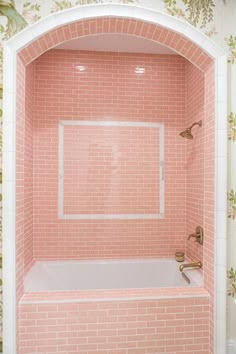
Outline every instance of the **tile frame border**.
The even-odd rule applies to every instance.
[[[164,187],[165,183],[164,174],[164,124],[159,122],[146,122],[124,121],[108,121],[96,120],[98,121],[90,120],[60,120],[58,126],[58,218],[62,220],[131,220],[164,219],[164,207],[165,203],[164,196]],[[64,214],[64,162],[63,158],[64,148],[64,128],[67,126],[76,126],[117,127],[141,127],[145,129],[152,128],[158,129],[159,137],[159,181],[159,214],[129,214],[131,213],[123,214],[116,213],[112,214]]]
[[[16,276],[15,257],[15,221],[16,209],[15,198],[16,186],[15,175],[16,171],[15,164],[15,159],[16,87],[16,61],[17,53],[26,46],[48,32],[61,26],[75,21],[108,16],[113,17],[130,18],[158,25],[181,34],[191,42],[197,45],[211,57],[213,58],[215,66],[215,139],[215,220],[215,259],[214,263],[215,285],[215,292],[214,305],[215,309],[214,328],[215,335],[214,344],[214,354],[226,354],[226,278],[225,274],[227,266],[226,248],[227,210],[226,196],[227,192],[227,70],[227,54],[210,39],[191,25],[181,20],[163,13],[134,5],[100,4],[98,5],[88,5],[80,6],[49,15],[36,23],[26,28],[9,40],[4,43],[3,80],[4,89],[3,98],[3,314],[3,353],[16,354],[16,307],[15,280]]]

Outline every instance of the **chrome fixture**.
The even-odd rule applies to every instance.
[[[195,122],[189,127],[185,130],[179,134],[182,137],[192,140],[193,138],[192,132],[191,131],[194,126],[197,125],[200,127],[202,126],[202,120],[201,120],[197,122]]]
[[[201,246],[203,243],[203,236],[204,238],[203,228],[201,226],[197,226],[195,232],[196,233],[191,234],[188,236],[188,240],[192,239],[190,238],[195,238],[195,242],[198,242]]]
[[[180,272],[184,272],[182,271],[186,268],[191,268],[198,269],[202,268],[202,263],[201,261],[197,261],[199,262],[188,263],[180,265],[179,268]]]

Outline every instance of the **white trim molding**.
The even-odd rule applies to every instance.
[[[125,220],[156,219],[160,219],[164,217],[164,124],[162,123],[123,121],[112,121],[66,120],[59,121],[58,142],[58,206],[58,218],[68,220]],[[134,128],[140,127],[146,129],[158,129],[159,133],[159,158],[156,164],[159,164],[159,178],[158,182],[159,188],[159,213],[151,214],[114,214],[64,214],[64,179],[65,175],[64,166],[64,130],[66,126],[76,126],[99,127],[127,127]]]
[[[215,148],[215,168],[216,172],[215,189],[215,283],[215,333],[214,354],[226,354],[226,283],[225,279],[226,267],[226,224],[227,220],[226,203],[227,186],[226,182],[227,164],[227,92],[226,88],[227,72],[227,58],[225,52],[206,36],[188,23],[163,13],[133,5],[107,4],[87,5],[65,10],[51,15],[26,28],[9,40],[4,43],[3,89],[3,349],[5,354],[16,354],[16,305],[16,280],[15,249],[16,187],[16,160],[15,156],[16,146],[15,128],[16,124],[16,61],[17,53],[26,46],[51,30],[78,20],[103,17],[107,16],[111,17],[130,18],[158,25],[179,33],[206,52],[215,61],[215,81],[216,85],[215,100],[216,109],[215,128],[216,143]]]
[[[236,354],[236,342],[233,340],[229,340],[227,343],[227,354]]]

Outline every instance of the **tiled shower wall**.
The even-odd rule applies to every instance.
[[[138,215],[143,218],[150,214],[154,217],[160,215],[163,204],[163,192],[160,193],[161,186],[160,175],[160,146],[162,130],[155,122],[152,126],[143,123],[139,126],[133,126],[131,122],[129,126],[125,125],[120,121],[107,126],[93,120],[93,126],[85,125],[74,125],[76,121],[70,121],[71,126],[61,125],[63,130],[63,136],[58,144],[63,145],[63,165],[61,173],[63,178],[60,183],[62,190],[61,195],[61,214],[66,217],[73,215],[78,218],[83,217],[85,213],[94,218],[101,213],[112,218]]]
[[[189,235],[195,232],[196,226],[204,227],[204,218],[203,220],[204,212],[204,74],[189,62],[186,62],[186,125],[190,127],[192,123],[202,120],[202,127],[197,126],[193,127],[192,132],[194,136],[194,140],[186,140],[186,145],[187,149],[186,154],[186,158],[187,180],[186,184],[187,190],[186,206],[187,228],[186,233]],[[199,260],[203,261],[203,246],[198,243],[196,243],[194,238],[186,241],[186,253],[189,258],[194,261]]]
[[[24,206],[24,217],[25,221],[24,232],[24,254],[25,262],[24,266],[26,272],[30,267],[33,260],[33,218],[33,210],[32,212],[33,204],[33,120],[32,118],[34,114],[34,64],[32,63],[26,67],[25,107],[25,122],[24,153]]]
[[[23,284],[22,280],[24,274],[29,268],[32,263],[33,257],[33,128],[34,76],[34,65],[31,64],[26,67],[22,64],[20,59],[18,59],[17,66],[17,83],[16,132],[16,147],[17,151],[16,158],[16,177],[17,181],[16,202],[16,249],[17,291],[17,299],[21,297],[23,290],[22,286]]]
[[[178,56],[164,56],[141,54],[128,54],[51,50],[35,61],[35,95],[34,130],[34,257],[48,259],[87,258],[172,257],[175,251],[184,249],[186,234],[186,140],[179,138],[179,132],[186,126],[185,115],[185,71],[186,61]],[[165,129],[165,215],[163,220],[58,220],[58,126],[59,120],[69,120],[163,122]],[[114,141],[107,132],[99,130],[90,131],[91,138],[89,143],[90,149],[94,148],[94,159],[92,163],[82,161],[84,176],[80,176],[80,182],[88,180],[82,201],[86,200],[92,187],[95,194],[101,192],[101,188],[96,187],[96,173],[99,180],[104,182],[104,193],[103,198],[107,197],[107,183],[112,183],[112,175],[117,167],[114,158],[109,155]],[[138,158],[129,129],[123,131],[130,138],[122,138],[122,133],[116,130],[116,139],[119,143],[120,149],[117,154],[121,153],[128,141],[130,145],[129,165],[124,176],[119,176],[129,181],[133,172],[131,164],[142,170],[144,162],[138,163]],[[152,130],[146,131],[146,149],[151,157],[153,145]],[[102,147],[103,160],[110,162],[102,166],[94,167],[98,160],[95,149]],[[145,75],[135,74],[135,66],[144,66],[146,70]],[[75,68],[79,64],[87,67],[86,71],[79,73]],[[100,213],[107,213],[107,209],[100,204]],[[136,209],[138,202],[133,199],[132,204]],[[75,210],[76,205],[72,203],[71,208]],[[119,212],[116,204],[114,211]],[[101,143],[101,133],[103,138]]]
[[[24,212],[18,214],[24,216],[24,270],[30,265],[33,257],[50,259],[65,258],[173,257],[175,250],[184,250],[187,235],[193,232],[197,224],[203,225],[203,134],[204,128],[194,127],[194,141],[188,141],[179,137],[178,133],[193,122],[203,119],[204,89],[204,78],[202,73],[191,64],[179,56],[165,56],[52,50],[40,57],[35,64],[27,66],[26,73],[26,90],[22,88],[18,92],[26,99],[21,117],[27,116],[25,123],[20,125],[25,141],[18,144],[24,149],[24,192]],[[58,220],[58,123],[60,119],[67,120],[118,121],[163,122],[165,127],[165,218],[157,220]],[[81,137],[90,134],[89,148],[101,149],[103,141],[103,151],[99,158],[110,159],[107,163],[98,162],[98,156],[94,155],[94,160],[82,166],[83,174],[74,176],[75,188],[79,176],[79,182],[88,181],[71,207],[86,213],[85,207],[79,202],[82,198],[85,190],[85,202],[96,197],[103,183],[103,195],[108,196],[117,167],[112,146],[116,136],[116,148],[115,155],[119,154],[129,145],[128,160],[122,162],[128,166],[123,177],[123,183],[128,182],[132,191],[133,184],[132,174],[138,169],[142,177],[142,167],[147,157],[153,155],[151,149],[157,151],[158,145],[154,142],[159,137],[154,129],[139,130],[148,154],[141,159],[141,151],[137,154],[136,143],[131,133],[134,128],[120,131],[114,126],[110,132],[96,127],[86,127],[87,132],[79,131],[80,136],[75,137],[79,142],[77,147],[84,148]],[[146,191],[142,211],[149,207],[148,194],[153,200],[153,209],[148,212],[158,212],[158,169],[151,158],[149,165],[153,184],[156,177],[156,189],[149,189],[145,183],[139,201]],[[187,256],[193,259],[202,259],[202,247],[192,241],[187,242]],[[110,197],[105,200],[101,198],[97,212],[109,213],[112,206]],[[119,206],[125,208],[125,199],[118,201],[119,192],[116,196],[116,203],[113,213],[120,213]],[[134,68],[142,63],[146,69],[145,75],[134,74]],[[32,154],[33,134],[34,136],[34,188],[32,188]],[[128,207],[137,211],[140,205],[130,197]],[[34,192],[34,253],[33,251],[32,212],[33,194]],[[80,63],[87,67],[86,72],[79,73],[74,67]],[[80,154],[79,164],[85,160],[85,154]],[[68,166],[69,186],[73,183]],[[96,175],[100,176],[100,185],[96,185]],[[18,173],[22,164],[18,163]],[[123,195],[128,194],[128,188]]]

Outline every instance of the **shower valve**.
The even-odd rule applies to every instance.
[[[192,239],[190,238],[195,238],[195,242],[198,242],[201,246],[203,243],[203,228],[201,226],[197,226],[196,229],[196,230],[194,234],[190,234],[188,237],[188,240]]]

